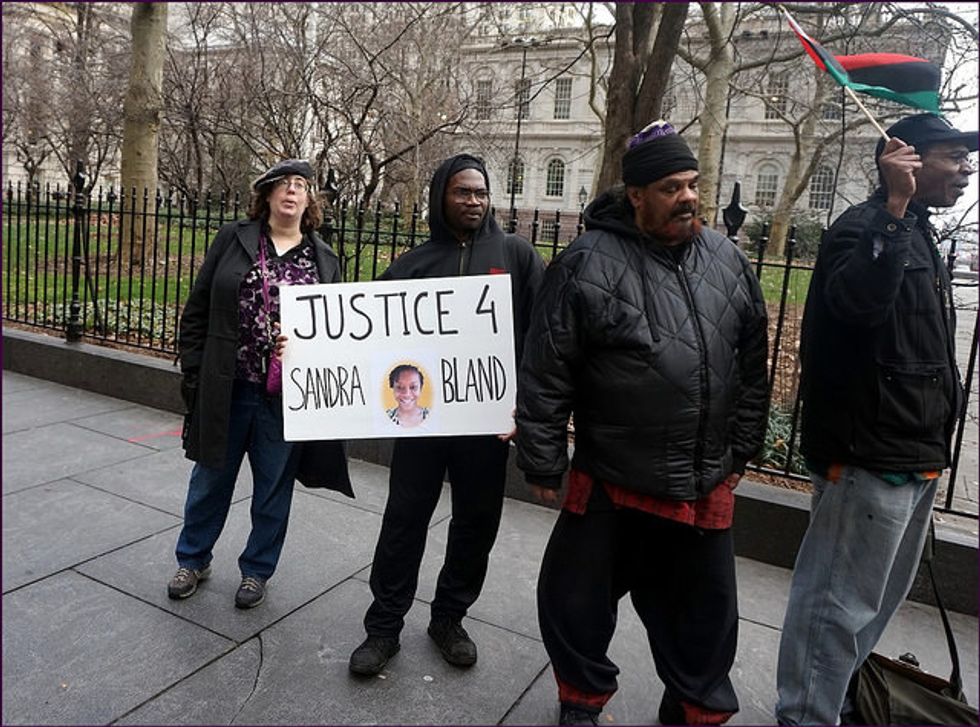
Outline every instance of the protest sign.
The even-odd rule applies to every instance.
[[[509,274],[280,287],[282,331],[288,338],[283,359],[283,404],[285,437],[288,441],[504,433],[512,430],[516,392],[511,287]]]

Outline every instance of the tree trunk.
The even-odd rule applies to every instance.
[[[627,140],[632,132],[638,71],[638,65],[634,50],[633,3],[616,3],[616,27],[613,64],[610,72],[606,105],[607,111],[600,172],[596,180],[593,196],[602,192],[620,180],[621,171],[620,164]]]
[[[94,6],[82,1],[75,4],[75,44],[72,62],[73,87],[71,93],[71,108],[67,109],[68,125],[68,154],[65,160],[65,170],[70,179],[74,174],[76,160],[82,160],[87,169],[90,165],[89,154],[89,142],[92,131],[92,99],[88,89],[88,62],[94,14]]]
[[[724,137],[727,128],[728,116],[727,102],[729,85],[736,69],[730,38],[735,18],[734,6],[723,3],[702,3],[705,23],[708,27],[711,46],[711,59],[704,69],[706,80],[704,105],[700,117],[700,139],[698,144],[700,213],[712,227],[716,222]]]
[[[689,3],[668,3],[663,10],[653,47],[648,59],[642,83],[637,94],[634,116],[634,133],[661,117],[663,100],[669,85],[671,70],[688,12]]]
[[[809,181],[822,158],[823,146],[818,144],[817,135],[817,121],[827,96],[827,80],[823,72],[815,70],[815,92],[808,111],[794,130],[795,145],[781,195],[774,211],[770,230],[769,255],[783,257],[789,228],[793,221],[794,210],[797,202],[808,188]]]
[[[162,81],[165,47],[167,4],[159,2],[133,4],[131,20],[132,58],[128,87],[124,105],[124,129],[121,164],[121,183],[128,200],[133,187],[137,190],[136,215],[125,215],[123,222],[121,251],[125,259],[130,255],[134,261],[141,260],[142,234],[143,230],[142,209],[143,189],[147,190],[147,212],[153,211],[157,188],[158,142],[162,104]]]

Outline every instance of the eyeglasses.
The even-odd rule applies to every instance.
[[[958,152],[953,152],[945,155],[946,158],[953,162],[958,166],[968,165],[972,166],[969,152],[963,151]]]
[[[306,192],[309,188],[309,184],[304,178],[293,178],[283,177],[275,182],[275,186],[284,189],[294,188],[300,192]]]
[[[459,202],[467,202],[471,197],[476,199],[480,203],[488,201],[490,195],[488,189],[473,189],[458,187],[451,190],[455,200]]]

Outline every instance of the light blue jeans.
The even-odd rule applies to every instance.
[[[845,466],[837,483],[810,473],[814,488],[810,523],[797,556],[781,638],[777,670],[777,719],[780,725],[838,724],[851,676],[872,651],[890,619],[910,591],[925,540],[938,479],[895,486],[862,469]]]

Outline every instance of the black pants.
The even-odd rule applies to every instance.
[[[614,509],[602,487],[597,484],[585,515],[561,512],[545,552],[538,584],[538,612],[541,632],[560,687],[580,698],[567,700],[591,708],[601,706],[616,690],[619,670],[606,654],[615,629],[618,602],[627,592],[646,629],[657,672],[670,697],[716,712],[737,712],[738,702],[728,674],[735,657],[738,620],[733,546],[730,530],[706,531],[631,509]]]
[[[406,438],[396,440],[391,464],[389,493],[371,572],[370,584],[374,600],[363,621],[368,635],[398,636],[414,597],[430,520],[440,495],[445,474],[448,470],[452,496],[452,510],[445,561],[438,578],[435,596],[431,605],[432,616],[461,619],[480,594],[486,574],[489,557],[499,527],[509,445],[493,436]]]

